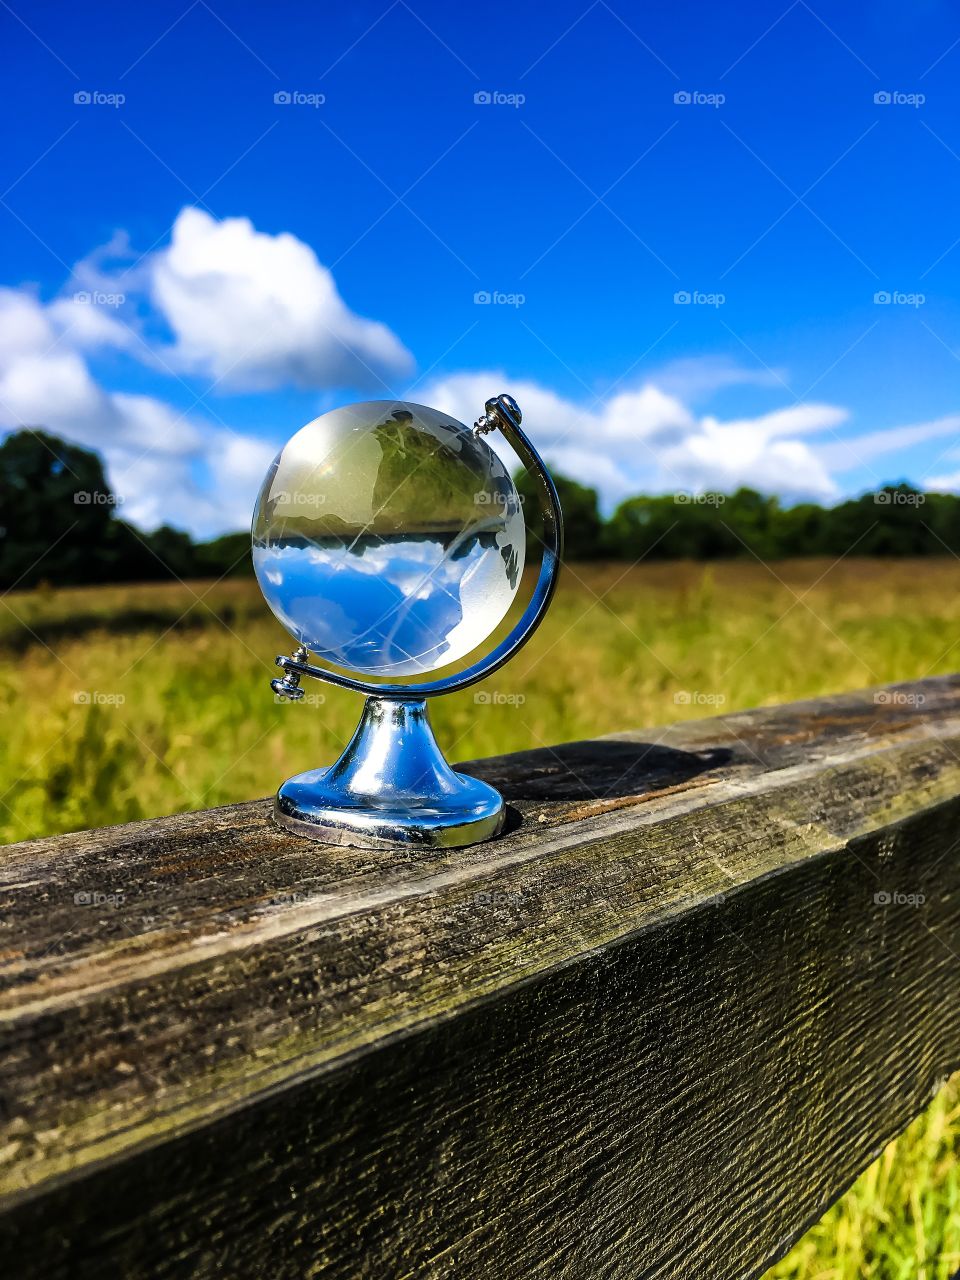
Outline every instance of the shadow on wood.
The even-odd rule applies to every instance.
[[[600,800],[644,795],[679,785],[730,762],[732,754],[729,748],[710,749],[697,753],[653,743],[597,739],[578,741],[528,752],[468,767],[497,787],[509,802]]]

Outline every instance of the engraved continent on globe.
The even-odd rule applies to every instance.
[[[505,465],[487,443],[451,417],[421,405],[383,401],[351,405],[320,416],[292,437],[272,464],[261,489],[253,519],[253,561],[260,586],[272,611],[301,644],[327,661],[362,674],[395,677],[422,674],[460,659],[483,642],[501,622],[516,595],[524,563],[525,531],[520,499]]]

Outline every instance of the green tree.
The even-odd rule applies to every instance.
[[[165,526],[148,534],[117,518],[118,502],[107,481],[101,459],[96,453],[65,441],[45,431],[25,429],[11,434],[0,444],[0,589],[28,588],[44,581],[57,585],[192,577],[197,575],[197,549],[188,534]]]
[[[565,550],[564,558],[571,561],[595,559],[609,553],[603,538],[603,521],[599,508],[597,491],[559,473],[552,472],[564,516]],[[523,502],[527,529],[527,560],[537,559],[541,550],[542,527],[538,513],[540,499],[533,478],[525,469],[515,475],[516,486]]]
[[[92,565],[96,563],[114,515],[115,501],[105,477],[99,456],[41,430],[24,430],[9,435],[0,446],[0,584],[5,590],[15,586],[27,588],[43,580],[60,583],[89,582]]]
[[[252,572],[251,538],[247,531],[224,535],[208,542],[198,544],[195,548],[195,561],[196,571],[200,576],[213,578],[250,576]]]

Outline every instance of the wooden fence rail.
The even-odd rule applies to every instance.
[[[513,828],[491,844],[423,858],[314,845],[273,829],[262,801],[12,846],[0,852],[0,1273],[7,1277],[335,1277],[580,1280],[757,1277],[792,1244],[960,1065],[960,676],[488,759],[470,767],[503,790],[513,808]]]

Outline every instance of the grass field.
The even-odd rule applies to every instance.
[[[267,612],[252,581],[34,592],[0,597],[0,707],[5,731],[0,742],[0,839],[7,841],[264,796],[289,774],[333,759],[354,729],[360,705],[356,696],[311,685],[306,705],[278,704],[268,688],[275,653],[291,651],[291,641]],[[838,562],[691,564],[572,566],[542,629],[518,658],[479,689],[437,701],[433,718],[443,747],[454,760],[948,671],[960,667],[960,563],[954,559],[888,562],[850,559]],[[953,1084],[771,1274],[779,1280],[947,1280],[960,1269],[960,1094]]]

